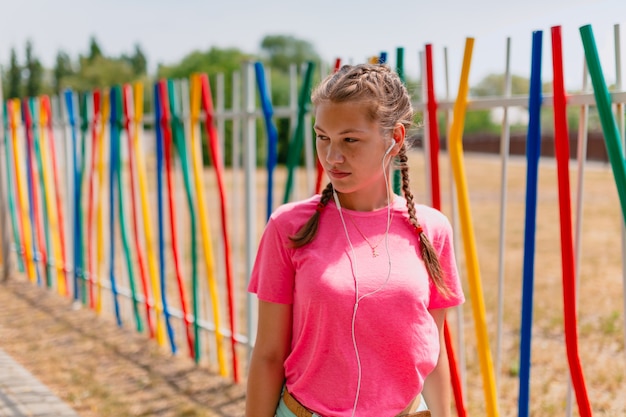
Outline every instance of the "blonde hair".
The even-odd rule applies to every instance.
[[[339,103],[356,101],[365,103],[367,114],[370,120],[379,124],[383,132],[391,132],[399,122],[408,130],[413,124],[414,112],[408,91],[398,75],[386,65],[372,64],[362,64],[354,66],[346,65],[337,72],[326,77],[314,90],[311,98],[313,105],[328,102]],[[410,188],[407,159],[407,146],[405,140],[396,158],[396,162],[401,173],[403,194],[406,200],[409,220],[419,239],[422,257],[432,282],[440,293],[446,297],[451,293],[445,284],[444,275],[435,250],[417,219],[414,198]],[[321,211],[326,207],[332,196],[333,190],[332,184],[328,183],[322,192],[316,210],[308,221],[300,228],[296,234],[290,237],[293,247],[298,248],[310,243],[315,237],[317,233]]]

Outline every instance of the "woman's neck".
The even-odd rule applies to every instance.
[[[389,195],[382,195],[378,198],[372,197],[371,193],[367,193],[364,195],[359,195],[359,193],[349,193],[347,194],[337,193],[341,207],[349,210],[366,212],[369,211],[374,211],[388,206],[389,205],[393,204],[394,198],[394,193],[389,189]]]

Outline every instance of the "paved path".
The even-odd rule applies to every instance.
[[[0,347],[0,417],[80,417],[77,413],[59,399],[45,386],[3,350]]]

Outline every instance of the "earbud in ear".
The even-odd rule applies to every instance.
[[[391,145],[389,147],[386,151],[384,155],[385,158],[391,151],[395,145],[395,141],[392,141]]]

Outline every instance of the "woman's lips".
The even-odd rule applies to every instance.
[[[350,174],[351,173],[342,171],[336,170],[329,170],[328,173],[329,176],[334,179],[341,179],[346,177],[350,175]]]

